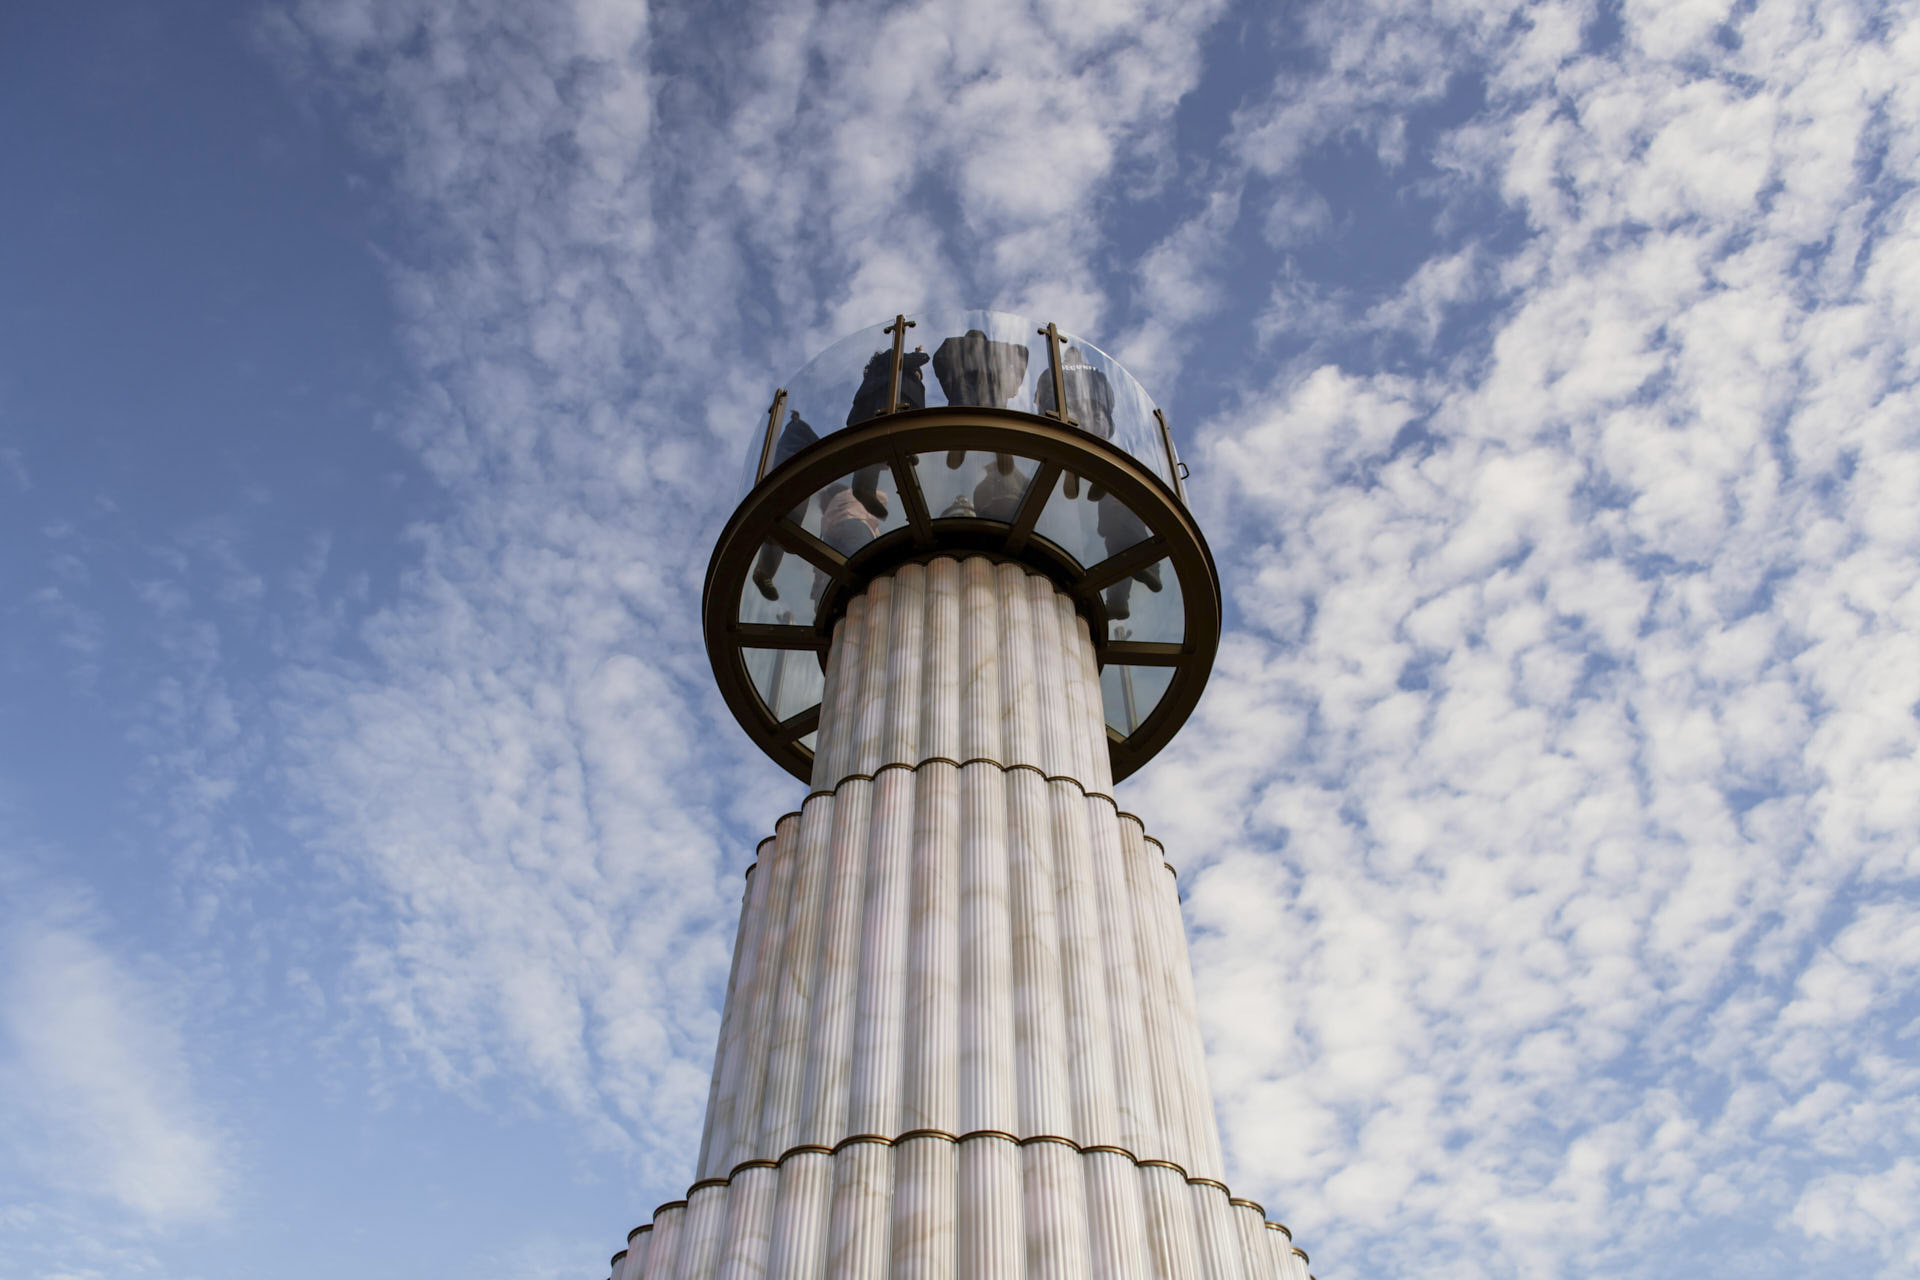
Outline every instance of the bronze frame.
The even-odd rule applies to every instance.
[[[818,727],[818,705],[779,722],[754,687],[745,667],[745,647],[814,651],[824,669],[835,623],[866,582],[906,564],[947,556],[980,555],[1020,563],[1050,576],[1088,621],[1098,663],[1174,667],[1167,691],[1145,721],[1127,737],[1107,730],[1114,780],[1132,774],[1169,742],[1197,704],[1218,649],[1222,607],[1217,570],[1206,541],[1176,491],[1135,458],[1084,430],[1017,410],[945,406],[896,412],[830,434],[772,470],[745,497],[720,534],[707,571],[702,609],[707,650],[722,696],[747,732],[770,756],[804,782],[811,782],[813,753],[798,742]],[[943,453],[955,448],[1020,455],[1040,463],[1011,524],[981,519],[941,519],[936,529],[909,461],[914,454]],[[890,466],[907,522],[847,557],[787,518],[824,486],[877,462]],[[1063,470],[1100,486],[1131,508],[1149,529],[1147,540],[1085,567],[1034,530]],[[1185,626],[1179,644],[1109,641],[1103,592],[1107,586],[1163,558],[1169,559],[1182,593]],[[812,564],[829,578],[810,625],[745,624],[738,620],[740,600],[761,545],[770,540]]]

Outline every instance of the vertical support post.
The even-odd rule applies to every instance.
[[[755,478],[755,484],[765,477],[774,447],[776,434],[787,397],[787,389],[781,388],[777,392],[768,412],[768,422]]]
[[[1048,338],[1048,347],[1050,370],[1054,388],[1056,409],[1049,415],[1067,425],[1078,426],[1077,422],[1068,412],[1061,358],[1061,343],[1056,324],[1050,321],[1045,328],[1037,331]]]
[[[776,650],[775,667],[767,696],[768,710],[776,720],[780,719],[780,698],[785,677],[785,670],[789,651],[785,649]],[[779,616],[779,625],[792,625],[794,616],[791,610],[782,610]]]
[[[1124,710],[1126,718],[1125,734],[1130,735],[1139,728],[1136,699],[1131,672],[1131,666],[1121,663],[1120,672]],[[1132,638],[1133,632],[1128,627],[1114,627],[1112,637],[1115,642],[1123,642]]]
[[[915,326],[915,322],[908,320],[901,314],[897,314],[894,323],[886,327],[883,332],[892,335],[893,341],[888,404],[887,413],[897,412],[904,407],[899,396],[903,360],[905,331]]]
[[[1158,424],[1175,491],[1183,507],[1188,505],[1188,498],[1184,482],[1185,468],[1179,459],[1165,414],[1156,406],[1153,411]]]

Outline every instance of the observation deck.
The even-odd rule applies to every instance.
[[[1019,563],[1054,580],[1085,620],[1095,649],[1113,777],[1126,777],[1166,745],[1196,705],[1217,651],[1222,604],[1212,554],[1187,508],[1184,475],[1165,416],[1131,375],[1090,341],[1023,317],[977,309],[899,317],[836,342],[780,388],[749,442],[740,483],[745,495],[719,537],[704,586],[703,621],[710,660],[726,702],[752,738],[783,767],[808,782],[834,626],[869,581],[902,565],[947,556],[979,556]]]

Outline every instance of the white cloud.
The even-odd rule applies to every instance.
[[[232,1179],[230,1147],[195,1094],[192,1058],[184,1041],[176,994],[107,948],[81,914],[39,894],[24,894],[5,920],[0,963],[0,1090],[7,1100],[1,1134],[17,1166],[66,1193],[113,1203],[162,1229],[221,1214]],[[19,876],[8,875],[10,890],[23,890]]]
[[[380,1015],[387,1040],[449,1089],[531,1081],[601,1144],[631,1144],[660,1198],[680,1191],[699,1116],[740,863],[792,789],[725,729],[692,623],[709,536],[730,504],[731,454],[777,378],[843,330],[931,300],[1064,309],[1083,333],[1119,332],[1164,399],[1184,359],[1177,327],[1217,334],[1249,369],[1195,451],[1235,619],[1206,702],[1170,753],[1130,787],[1182,866],[1235,1181],[1292,1221],[1328,1270],[1649,1274],[1685,1226],[1793,1219],[1808,1240],[1907,1258],[1911,1222],[1847,1205],[1896,1203],[1917,1105],[1889,1007],[1911,972],[1909,929],[1883,901],[1920,868],[1920,599],[1913,341],[1920,326],[1920,203],[1866,170],[1913,171],[1916,25],[1843,5],[1625,6],[1617,46],[1583,50],[1592,5],[1487,3],[1314,6],[1289,23],[1289,68],[1240,112],[1198,190],[1176,192],[1173,115],[1201,78],[1202,37],[1219,7],[854,5],[771,9],[702,43],[639,7],[298,5],[276,23],[292,65],[350,93],[427,244],[403,255],[394,285],[423,385],[402,426],[449,500],[399,591],[360,625],[352,655],[313,660],[279,687],[297,831],[334,858],[352,905],[353,993]],[[1307,252],[1346,235],[1300,162],[1329,143],[1358,152],[1440,214],[1399,281],[1365,289],[1324,278]],[[1178,205],[1136,263],[1108,263],[1116,193]],[[1287,257],[1273,279],[1238,279],[1230,240],[1245,216]],[[1485,106],[1432,139],[1421,122],[1464,78],[1485,89]],[[1482,235],[1473,202],[1498,207],[1517,231]],[[212,692],[177,699],[226,733]],[[1423,359],[1380,356],[1385,330]]]

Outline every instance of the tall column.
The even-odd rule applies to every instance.
[[[1061,1280],[1296,1280],[1259,1205],[1228,1196],[1174,881],[1157,843],[1113,801],[1095,653],[1085,621],[1047,577],[977,556],[906,566],[872,582],[837,625],[828,663],[812,789],[799,811],[781,818],[749,874],[695,1186],[633,1239],[612,1280],[706,1280],[710,1277],[1057,1277]]]

